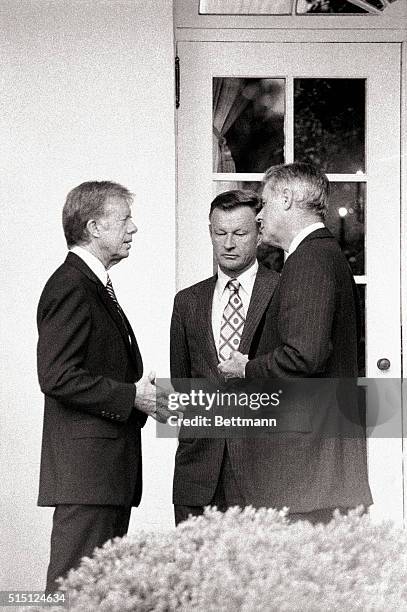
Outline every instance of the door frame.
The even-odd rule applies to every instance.
[[[400,73],[401,77],[400,124],[400,290],[401,316],[401,383],[403,383],[407,369],[403,362],[403,355],[407,355],[407,70],[407,10],[404,4],[404,12],[400,13],[402,3],[398,2],[391,6],[392,11],[373,19],[364,17],[318,16],[314,20],[307,17],[256,17],[199,15],[194,3],[189,0],[174,0],[175,54],[177,56],[177,44],[181,42],[191,42],[195,41],[210,42],[330,42],[369,42],[400,43],[401,47]],[[404,468],[403,475],[404,520],[407,524],[407,395],[406,382],[401,389],[402,404],[401,419],[402,438],[401,442]],[[182,80],[181,82],[181,105],[182,103]]]

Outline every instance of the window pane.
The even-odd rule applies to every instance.
[[[300,161],[308,161],[317,165],[325,172],[334,173],[354,173],[365,170],[365,79],[294,79],[294,138],[295,160]]]
[[[281,272],[284,262],[284,250],[275,247],[260,245],[257,250],[257,260],[268,268],[276,271]],[[262,182],[248,182],[230,181],[226,182],[220,181],[214,181],[213,184],[213,199],[219,194],[226,191],[235,189],[252,190],[261,193],[262,189]]]
[[[293,0],[200,0],[199,7],[199,13],[202,14],[251,15],[259,15],[263,14],[276,15],[282,14],[289,15],[292,11]]]
[[[368,11],[355,5],[348,1],[342,0],[297,0],[297,14],[333,14],[337,13],[341,14],[345,13],[352,14],[359,14],[368,13]]]
[[[337,239],[348,261],[354,275],[365,275],[365,220],[365,183],[330,183],[331,191],[328,214],[325,223]]]
[[[215,77],[213,81],[213,172],[264,172],[269,166],[284,162],[284,125],[285,83],[284,79],[227,78]]]
[[[384,2],[381,0],[366,0],[371,6],[380,10],[383,10],[384,8]]]

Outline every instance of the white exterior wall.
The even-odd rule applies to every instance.
[[[44,282],[65,257],[66,249],[61,223],[61,210],[68,190],[86,180],[115,180],[137,193],[132,215],[139,229],[129,258],[111,271],[111,275],[120,301],[134,327],[147,370],[154,367],[158,376],[169,376],[169,325],[175,286],[175,154],[173,65],[173,21],[171,0],[2,0],[0,10],[1,66],[0,158],[1,162],[0,196],[2,300],[1,332],[0,545],[0,589],[44,589],[53,509],[36,508],[42,423],[43,400],[36,378],[36,307]],[[134,510],[130,530],[145,528],[162,529],[172,525],[171,487],[175,441],[156,440],[152,424],[143,429],[144,495],[140,508]]]

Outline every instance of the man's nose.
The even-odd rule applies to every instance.
[[[225,241],[224,245],[226,249],[231,249],[235,247],[235,243],[234,238],[232,235],[227,235],[225,239]]]
[[[135,225],[133,221],[130,221],[130,223],[128,229],[128,233],[133,234],[137,232],[138,230],[137,226]]]

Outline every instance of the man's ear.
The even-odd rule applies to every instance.
[[[92,219],[89,219],[86,225],[86,228],[89,234],[90,235],[94,237],[100,237],[100,231],[97,224],[96,220]]]
[[[209,232],[209,234],[212,240],[212,226],[210,222],[208,226]]]
[[[285,210],[289,210],[293,204],[294,198],[293,190],[288,187],[284,187],[282,191],[283,201],[283,209]]]

